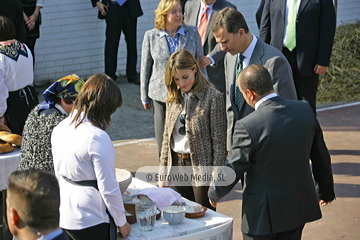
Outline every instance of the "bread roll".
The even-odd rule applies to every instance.
[[[14,150],[14,146],[13,148],[12,144],[1,141],[0,144],[0,153],[5,153],[12,152]]]
[[[10,129],[5,125],[1,123],[0,124],[0,131],[5,131],[11,133],[12,133]]]
[[[22,142],[22,137],[20,135],[16,134],[11,134],[7,132],[3,131],[1,131],[0,134],[0,140],[2,140],[8,143],[9,143],[13,144],[17,146],[21,146]]]

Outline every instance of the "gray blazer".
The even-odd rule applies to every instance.
[[[167,42],[166,37],[160,37],[160,30],[156,29],[152,29],[147,31],[144,36],[142,47],[140,79],[141,101],[146,102],[153,100],[165,102],[167,95],[167,90],[165,84],[165,80],[166,64],[169,58],[170,54],[169,48]],[[184,25],[185,29],[185,35],[180,35],[179,40],[179,49],[186,49],[190,51],[198,61],[203,55],[203,51],[199,34],[196,27]],[[201,69],[206,78],[207,78],[206,69]]]
[[[243,233],[257,235],[266,235],[291,230],[304,224],[322,218],[318,200],[331,201],[335,198],[330,156],[323,138],[322,130],[309,104],[305,102],[285,100],[280,97],[275,97],[263,102],[255,112],[236,122],[234,136],[234,142],[225,165],[234,169],[236,173],[236,178],[232,185],[220,186],[216,184],[210,188],[208,195],[211,200],[217,202],[233,188],[241,176],[245,173],[245,186],[243,190],[242,219],[241,229]],[[308,162],[311,158],[311,168]]]
[[[254,49],[254,51],[248,65],[255,64],[263,65],[269,72],[272,78],[275,92],[284,99],[297,100],[297,96],[293,80],[291,67],[286,59],[279,50],[265,43],[258,39]],[[236,71],[237,55],[232,56],[231,54],[227,53],[224,60],[226,85],[226,103],[227,125],[227,149],[230,150],[232,143],[232,139],[235,122],[251,113],[254,109],[248,105],[244,99],[242,98],[241,108],[239,112],[235,104],[235,85]]]
[[[208,21],[208,25],[206,30],[204,46],[203,47],[204,55],[209,55],[213,58],[215,62],[215,66],[210,66],[206,67],[210,82],[221,92],[225,92],[225,86],[224,63],[224,57],[227,51],[221,51],[220,44],[216,43],[215,38],[211,30],[213,20],[216,14],[221,10],[227,7],[236,9],[236,6],[229,2],[224,0],[217,0],[214,4],[211,14]],[[185,9],[184,20],[187,25],[197,26],[198,18],[199,13],[201,5],[201,0],[188,0],[185,5]]]

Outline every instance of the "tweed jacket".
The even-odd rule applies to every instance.
[[[53,159],[51,149],[51,135],[54,128],[56,126],[63,120],[67,117],[58,111],[55,111],[49,115],[45,114],[38,114],[38,105],[31,111],[26,121],[24,128],[22,137],[23,137],[22,145],[20,151],[20,159],[19,170],[36,169],[41,169],[50,173],[55,174],[54,171]]]
[[[167,95],[167,91],[164,80],[165,78],[166,64],[169,58],[170,54],[167,42],[166,37],[160,37],[160,30],[156,29],[152,29],[145,33],[142,47],[140,79],[141,99],[144,102],[150,102],[151,99],[156,101],[165,102]],[[195,57],[198,61],[203,55],[203,49],[201,44],[201,40],[196,27],[184,25],[185,35],[180,35],[179,40],[179,49],[188,49]],[[206,69],[203,67],[202,71],[207,78]]]
[[[226,159],[226,123],[223,96],[219,91],[212,87],[206,86],[200,91],[193,94],[190,98],[186,112],[185,127],[186,125],[186,134],[188,138],[190,150],[190,155],[192,166],[223,166]],[[160,160],[160,174],[169,174],[172,165],[171,148],[171,143],[172,133],[177,120],[183,108],[183,103],[167,103],[167,107],[162,149]],[[204,173],[201,168],[193,168],[193,173],[199,175]],[[201,182],[195,182],[197,187]],[[203,184],[207,183],[205,180]]]

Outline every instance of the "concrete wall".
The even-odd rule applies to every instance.
[[[90,0],[59,0],[57,1],[45,1],[45,5],[42,10],[43,18],[43,23],[41,26],[41,35],[36,44],[35,53],[36,57],[35,74],[35,81],[40,84],[44,82],[53,81],[66,75],[76,73],[83,78],[89,78],[92,74],[104,71],[104,61],[105,21],[97,19],[97,8],[92,8]],[[138,18],[137,40],[138,56],[138,69],[140,68],[141,48],[143,37],[145,31],[154,27],[154,11],[159,1],[157,0],[140,0],[144,13],[142,17]],[[342,24],[355,21],[360,19],[360,0],[339,0],[338,7],[338,24]],[[255,13],[261,0],[248,1],[242,0],[229,0],[233,2],[244,15],[252,32],[257,36],[258,32],[255,20]],[[125,76],[126,51],[124,38],[122,36],[118,53],[118,70],[117,74]]]

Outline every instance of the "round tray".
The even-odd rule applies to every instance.
[[[199,212],[193,213],[186,212],[185,217],[190,218],[197,218],[202,217],[204,216],[207,209],[206,207],[203,207],[203,211]]]

